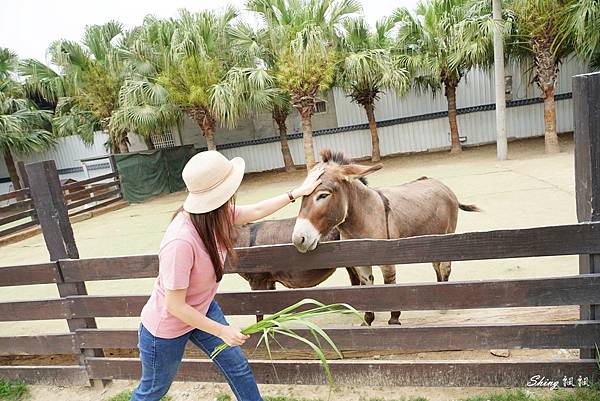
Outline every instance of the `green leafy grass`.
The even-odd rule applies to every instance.
[[[5,401],[20,401],[26,399],[29,392],[28,388],[26,384],[20,381],[0,379],[0,400]]]
[[[128,391],[124,391],[117,394],[109,399],[108,401],[129,401],[131,397],[133,391],[129,390]],[[162,397],[161,401],[168,401],[172,400],[172,399],[169,395]]]
[[[347,304],[335,304],[327,305],[312,299],[303,299],[297,303],[286,308],[242,330],[242,333],[249,335],[260,333],[261,335],[257,347],[264,342],[268,355],[271,356],[270,345],[271,340],[276,342],[275,336],[280,335],[287,336],[303,343],[310,347],[320,360],[330,385],[333,386],[333,377],[330,371],[328,363],[319,340],[320,337],[327,342],[340,358],[343,358],[342,354],[327,333],[316,324],[309,319],[334,314],[353,314],[363,321],[362,315],[355,309]],[[304,327],[309,330],[315,341],[311,341],[295,333],[292,328],[296,326]],[[210,357],[214,359],[218,354],[229,346],[223,343],[213,351]],[[299,311],[297,310],[309,305],[314,307]]]

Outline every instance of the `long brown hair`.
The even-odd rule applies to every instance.
[[[209,212],[196,214],[188,212],[191,221],[204,244],[213,265],[217,281],[220,282],[223,276],[224,265],[218,252],[220,246],[226,253],[228,264],[234,266],[237,262],[237,255],[234,249],[237,232],[234,225],[235,198],[232,198],[219,208]],[[181,206],[175,213],[173,218],[180,212],[184,212]]]

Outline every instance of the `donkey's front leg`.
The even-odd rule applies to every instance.
[[[262,281],[256,281],[250,282],[251,290],[255,291],[256,290],[275,290],[276,286],[274,281],[260,280]],[[259,322],[263,320],[264,319],[264,315],[256,315],[256,321]]]
[[[354,268],[358,274],[360,282],[360,285],[374,285],[374,278],[372,272],[372,266],[362,266]],[[367,325],[371,326],[371,325],[375,318],[374,312],[365,312],[364,319]]]
[[[433,266],[436,273],[437,281],[439,282],[443,282],[448,281],[449,277],[451,273],[451,262],[432,262]]]
[[[383,275],[384,284],[396,284],[396,269],[395,265],[383,265],[380,267]],[[399,325],[401,324],[399,320],[402,311],[392,311],[390,319],[387,324],[394,325]]]

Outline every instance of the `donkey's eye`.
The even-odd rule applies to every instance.
[[[321,200],[326,198],[331,195],[328,193],[322,193],[317,196],[317,200]]]

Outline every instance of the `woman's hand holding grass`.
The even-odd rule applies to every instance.
[[[217,336],[223,340],[226,345],[231,346],[242,346],[249,337],[249,336],[242,333],[240,329],[232,326],[223,325]]]

